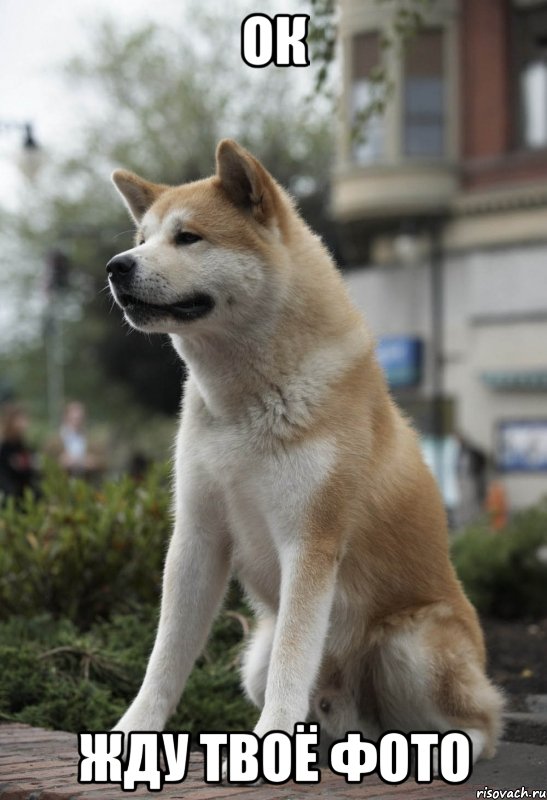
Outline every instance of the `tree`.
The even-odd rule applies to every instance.
[[[313,21],[309,39],[312,51],[312,61],[315,65],[314,91],[323,94],[336,106],[339,99],[338,87],[333,88],[331,79],[337,55],[338,31],[338,3],[334,0],[309,0],[312,11]],[[386,28],[382,33],[380,43],[384,51],[393,50],[399,55],[406,45],[424,25],[426,11],[438,0],[367,0],[387,7]],[[372,117],[382,114],[394,88],[392,80],[384,64],[380,63],[370,74],[369,79],[372,84],[369,101],[355,112],[353,136],[360,139],[366,138],[367,124]]]
[[[164,337],[147,337],[121,329],[121,312],[112,311],[112,302],[105,288],[104,266],[112,255],[132,245],[131,225],[108,178],[114,166],[127,167],[155,181],[176,184],[212,173],[215,147],[220,138],[232,135],[258,155],[282,183],[297,194],[304,214],[315,228],[331,236],[326,214],[331,138],[327,120],[302,102],[303,91],[294,86],[287,70],[253,71],[241,65],[238,48],[227,47],[226,40],[233,37],[223,19],[202,13],[197,7],[183,38],[155,24],[139,27],[127,32],[103,21],[92,34],[88,53],[73,59],[66,69],[71,89],[94,109],[81,128],[81,136],[61,162],[49,166],[15,225],[20,240],[37,261],[53,247],[63,250],[71,261],[71,318],[65,321],[65,374],[68,394],[85,397],[97,414],[125,416],[125,406],[138,402],[147,413],[175,411],[180,397],[181,366]],[[240,24],[240,14],[233,17]]]

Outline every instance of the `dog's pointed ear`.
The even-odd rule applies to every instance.
[[[127,170],[121,169],[117,169],[112,174],[112,181],[121,195],[125,204],[134,220],[138,223],[153,203],[165,189],[163,186],[149,182],[133,173]]]
[[[277,191],[275,181],[261,163],[245,149],[232,140],[224,139],[219,143],[216,153],[217,175],[221,185],[232,202],[241,209],[250,212],[261,224],[266,224],[275,216]]]

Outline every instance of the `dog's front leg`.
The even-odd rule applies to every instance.
[[[130,707],[114,729],[125,732],[134,731],[161,731],[175,709],[194,663],[205,643],[213,618],[225,591],[230,568],[229,546],[221,520],[217,517],[219,507],[218,498],[208,496],[200,486],[201,492],[186,492],[187,501],[179,504],[175,528],[166,559],[160,619],[155,642],[141,689]]]
[[[260,736],[271,730],[283,730],[292,734],[296,722],[304,722],[308,714],[310,696],[320,665],[326,639],[337,571],[336,549],[326,543],[316,544],[306,539],[283,549],[281,560],[281,592],[279,609],[269,667],[263,711],[255,728],[255,733]]]

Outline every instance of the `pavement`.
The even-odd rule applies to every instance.
[[[547,695],[541,694],[531,694],[523,697],[519,705],[519,710],[506,715],[506,738],[513,741],[547,745]]]
[[[547,798],[547,745],[503,741],[494,760],[478,762],[468,782],[458,785],[449,785],[439,780],[426,784],[417,784],[412,777],[400,785],[386,785],[377,776],[367,776],[361,784],[347,784],[342,776],[323,768],[321,784],[306,785],[290,782],[281,786],[265,785],[245,787],[203,783],[203,756],[198,752],[191,752],[188,775],[182,783],[166,785],[160,794],[166,800],[226,800],[247,795],[257,800],[297,800],[307,798],[331,798],[335,800],[352,800],[358,798],[392,800],[396,798],[450,800],[456,799],[532,797],[534,789],[543,792],[534,796]],[[111,800],[129,795],[116,786],[105,784],[79,784],[77,780],[78,753],[76,736],[69,733],[50,731],[18,724],[2,724],[0,728],[0,800]],[[129,796],[140,798],[154,794],[139,786]],[[529,795],[521,793],[524,787]]]

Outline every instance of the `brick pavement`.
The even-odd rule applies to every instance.
[[[265,785],[248,787],[203,784],[203,762],[200,752],[191,753],[189,775],[183,783],[165,786],[160,795],[167,800],[225,800],[247,796],[260,800],[296,800],[310,798],[331,798],[335,800],[350,800],[354,798],[392,800],[403,798],[410,800],[447,800],[476,798],[476,789],[488,785],[492,788],[515,788],[523,786],[538,789],[547,788],[547,748],[523,744],[503,743],[497,758],[491,762],[480,762],[468,783],[460,786],[449,786],[437,780],[430,785],[418,785],[412,779],[398,786],[385,785],[376,777],[367,777],[361,785],[347,785],[343,778],[323,768],[321,784],[308,786],[291,783],[280,786]],[[77,768],[78,758],[75,735],[67,733],[47,731],[18,724],[0,725],[0,800],[109,800],[130,796],[137,798],[158,794],[138,787],[135,792],[128,793],[108,784],[80,785],[77,781]]]

